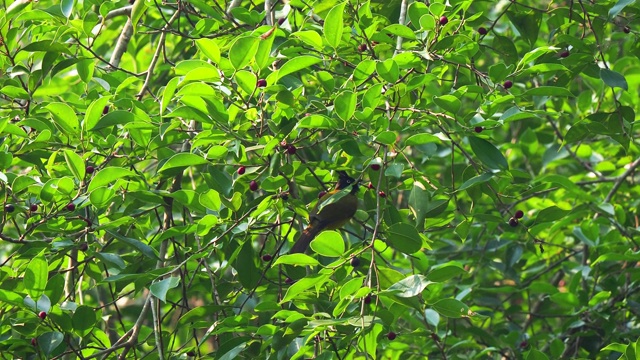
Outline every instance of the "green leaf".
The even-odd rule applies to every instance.
[[[391,83],[395,83],[399,78],[399,68],[396,62],[392,59],[388,59],[381,62],[376,62],[376,70],[378,74],[382,78],[387,81]]]
[[[64,335],[59,332],[47,332],[37,337],[37,344],[39,348],[47,356],[51,355],[58,346],[62,343],[64,339]]]
[[[573,93],[567,89],[558,87],[548,86],[541,86],[534,88],[530,89],[524,92],[521,96],[549,96],[570,97],[574,97]]]
[[[305,116],[296,126],[300,128],[321,129],[337,129],[337,122],[323,115],[314,114],[310,116]]]
[[[355,111],[357,103],[357,95],[350,91],[345,91],[338,95],[334,103],[335,105],[336,114],[344,121],[349,121],[353,115]]]
[[[437,105],[446,111],[454,114],[458,113],[462,105],[461,101],[456,97],[452,95],[444,95],[439,97],[434,97],[433,101]]]
[[[405,298],[420,295],[427,286],[433,282],[427,280],[426,276],[420,275],[412,275],[394,284],[387,289],[383,290],[386,293],[390,293],[396,296]]]
[[[129,123],[134,122],[136,118],[134,114],[127,111],[117,110],[108,113],[97,121],[94,126],[86,128],[87,130],[95,132],[108,127],[112,127],[116,125],[120,125]]]
[[[166,303],[166,296],[168,291],[178,286],[180,282],[180,280],[178,277],[172,276],[152,284],[149,289],[151,293],[161,301]]]
[[[384,28],[383,30],[397,36],[405,38],[412,40],[416,40],[416,36],[414,32],[408,27],[404,25],[398,24],[393,24]]]
[[[96,317],[96,313],[90,306],[80,305],[74,312],[72,318],[72,324],[75,331],[78,335],[82,337],[87,335],[91,332],[95,325],[97,320]]]
[[[314,56],[305,55],[301,56],[295,57],[285,63],[276,74],[278,79],[272,83],[274,83],[281,79],[285,76],[302,70],[311,68],[314,65],[321,62],[322,59]]]
[[[536,349],[531,349],[526,356],[525,360],[548,360],[548,359],[547,355]]]
[[[329,275],[325,274],[313,274],[300,280],[299,280],[287,289],[287,291],[284,297],[280,302],[280,304],[283,304],[294,299],[301,293],[315,286],[319,286],[324,283],[329,279]]]
[[[615,71],[610,70],[605,68],[600,68],[600,76],[606,85],[613,87],[618,87],[628,91],[628,85],[625,77],[621,74]]]
[[[608,16],[609,20],[614,18],[627,6],[635,3],[635,0],[619,0],[614,6],[609,9]]]
[[[216,64],[220,62],[220,56],[221,58],[220,50],[219,46],[214,40],[205,38],[195,40],[196,45],[201,52],[210,60]]]
[[[480,175],[474,177],[464,182],[457,190],[458,191],[466,190],[467,189],[486,182],[490,180],[493,176],[493,173],[489,172],[487,172]]]
[[[477,137],[469,137],[469,142],[473,151],[481,162],[486,166],[492,169],[504,170],[508,170],[509,168],[507,161],[503,155],[494,145],[483,139]]]
[[[552,222],[561,219],[567,215],[572,211],[568,210],[564,210],[556,206],[550,206],[540,211],[536,216],[535,223],[538,224],[546,222]]]
[[[73,174],[79,181],[83,180],[85,176],[85,172],[86,168],[84,160],[77,154],[71,150],[64,150],[64,154],[67,165]]]
[[[423,242],[422,238],[414,226],[402,223],[396,223],[388,228],[386,242],[393,248],[405,254],[412,254],[422,249]]]
[[[319,262],[314,258],[308,255],[304,254],[287,254],[285,255],[279,256],[276,260],[273,265],[277,265],[281,264],[286,265],[311,266],[319,265]]]
[[[405,143],[406,146],[410,146],[423,145],[429,143],[438,143],[441,141],[437,136],[427,133],[420,133],[422,134],[417,134],[409,136],[406,140]]]
[[[468,306],[458,300],[454,299],[442,299],[433,304],[433,307],[440,315],[451,318],[456,318],[469,317],[471,314]]]
[[[229,53],[229,59],[232,65],[236,69],[241,69],[248,65],[250,61],[254,58],[259,46],[259,38],[251,36],[245,36],[237,39],[231,46]]]
[[[323,231],[311,242],[310,246],[312,250],[320,255],[328,257],[339,257],[344,255],[345,249],[344,241],[341,235],[336,231]]]
[[[59,103],[51,103],[45,106],[45,107],[51,114],[55,123],[68,135],[78,135],[80,127],[78,119],[74,110],[68,105],[64,103]]]
[[[180,168],[184,168],[192,166],[196,166],[209,164],[209,162],[201,156],[196,155],[191,153],[180,153],[171,157],[162,167],[158,172],[163,172],[171,169]]]
[[[459,264],[450,265],[444,264],[437,267],[432,268],[432,269],[426,277],[427,280],[434,282],[443,282],[453,278],[467,273]]]
[[[122,235],[117,232],[110,230],[105,231],[115,238],[124,243],[137,250],[141,253],[148,258],[155,260],[158,260],[158,257],[154,249],[148,245],[136,239],[126,237]]]
[[[43,256],[39,255],[39,256],[32,258],[29,262],[25,270],[23,283],[26,290],[30,297],[37,300],[45,291],[48,279],[48,264],[46,260]]]
[[[342,2],[331,9],[327,15],[324,21],[323,30],[326,41],[334,48],[337,48],[341,41],[342,36],[344,27],[343,19],[346,2]]]

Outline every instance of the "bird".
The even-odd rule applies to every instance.
[[[313,239],[324,230],[332,230],[339,229],[349,221],[357,211],[358,201],[356,194],[359,188],[355,179],[349,176],[343,171],[338,171],[339,177],[336,187],[321,197],[314,208],[311,212],[309,218],[309,224],[303,231],[300,236],[294,244],[290,251],[291,254],[300,253],[304,253]],[[334,195],[345,189],[351,185],[351,190],[345,195],[339,198]],[[337,198],[334,202],[328,199],[332,197]]]

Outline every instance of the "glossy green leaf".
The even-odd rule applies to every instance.
[[[179,285],[180,281],[178,277],[172,276],[154,283],[149,287],[150,292],[161,301],[166,303],[166,299],[168,291],[175,288]]]
[[[329,45],[333,47],[333,48],[337,48],[341,41],[342,36],[344,27],[343,21],[344,11],[347,2],[342,2],[331,9],[327,15],[324,22],[323,28],[324,36]]]
[[[247,66],[254,57],[258,49],[260,39],[252,36],[245,36],[237,39],[231,46],[229,50],[229,59],[232,65],[236,69],[241,69]]]
[[[486,166],[491,169],[502,170],[508,170],[509,168],[507,161],[501,152],[492,144],[484,139],[471,136],[473,137],[469,137],[469,142],[473,151],[481,162]]]
[[[339,257],[344,255],[345,249],[344,241],[341,235],[336,231],[324,231],[317,236],[311,243],[310,246],[312,250],[320,255],[328,257]]]
[[[412,254],[421,249],[423,242],[421,237],[416,228],[410,225],[401,223],[396,223],[388,228],[386,241],[391,247],[406,254]]]

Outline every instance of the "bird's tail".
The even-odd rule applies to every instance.
[[[291,254],[296,253],[304,253],[307,249],[311,242],[318,234],[322,230],[322,226],[309,226],[305,228],[300,236],[294,244],[290,251]]]

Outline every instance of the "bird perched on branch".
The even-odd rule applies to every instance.
[[[313,239],[324,230],[334,230],[340,228],[350,220],[357,211],[358,201],[356,194],[358,190],[358,185],[353,177],[348,176],[345,171],[338,171],[339,177],[336,187],[321,197],[315,207],[310,214],[310,219],[309,224],[304,230],[291,249],[289,253],[304,253]]]

